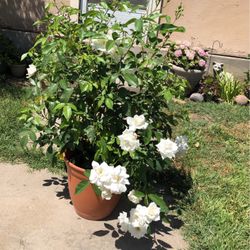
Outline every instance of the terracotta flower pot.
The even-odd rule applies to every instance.
[[[188,95],[193,92],[198,84],[202,78],[202,77],[205,72],[203,69],[203,71],[199,70],[189,70],[187,71],[184,69],[175,65],[172,65],[172,68],[175,73],[179,76],[183,77],[184,78],[189,82],[190,86],[187,88],[186,93]]]
[[[106,200],[101,198],[101,196],[97,196],[93,189],[91,184],[82,192],[79,194],[75,194],[76,186],[84,179],[88,180],[83,174],[85,170],[75,165],[66,159],[64,159],[67,167],[68,179],[68,186],[71,199],[72,203],[76,212],[80,217],[90,220],[98,220],[103,219],[112,213],[112,212],[117,205],[120,199],[120,195],[113,195],[111,200]]]

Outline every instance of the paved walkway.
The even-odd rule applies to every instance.
[[[137,240],[122,234],[117,229],[117,215],[121,209],[121,204],[115,211],[113,217],[102,221],[90,221],[83,219],[76,215],[68,197],[66,176],[63,178],[50,173],[45,170],[32,172],[26,165],[21,164],[17,165],[13,165],[6,163],[0,163],[0,248],[2,250],[103,250],[124,249],[122,250],[179,249],[187,249],[187,246],[180,233],[179,229],[174,229],[168,226],[160,226],[156,235],[158,245],[154,242],[148,239]]]

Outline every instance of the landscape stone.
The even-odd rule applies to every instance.
[[[203,102],[204,100],[204,98],[202,94],[198,93],[195,93],[191,94],[192,95],[188,98],[191,100],[197,102]]]
[[[249,101],[249,99],[244,95],[238,95],[234,98],[235,102],[239,105],[243,105],[241,106],[246,105],[247,105]]]

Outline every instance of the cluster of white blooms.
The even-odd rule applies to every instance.
[[[128,181],[129,176],[126,172],[126,168],[119,165],[117,167],[111,166],[104,162],[100,164],[94,161],[92,163],[92,167],[89,178],[90,183],[97,185],[101,191],[101,195],[103,199],[110,200],[112,196],[112,194],[120,194],[124,192],[126,192],[127,188],[126,187],[129,183],[129,179]]]
[[[37,70],[35,65],[32,64],[31,63],[27,69],[27,78],[29,78],[33,76],[36,72]]]
[[[122,134],[118,136],[118,137],[120,141],[120,147],[125,151],[131,152],[135,151],[139,146],[140,148],[140,141],[137,139],[138,137],[135,131],[141,129],[147,129],[148,125],[148,121],[147,123],[144,115],[136,115],[133,117],[127,117],[126,119],[127,123],[129,126],[129,128],[124,130]],[[177,154],[181,155],[186,152],[188,148],[187,139],[185,136],[178,136],[175,141],[175,142],[169,139],[160,139],[160,141],[156,146],[158,150],[161,155],[162,159],[168,158],[170,159],[174,158]],[[131,195],[130,194],[131,200],[135,198]]]
[[[130,152],[132,152],[137,149],[140,145],[140,143],[138,139],[137,138],[137,134],[134,132],[138,129],[146,129],[148,126],[148,124],[145,119],[144,115],[139,115],[141,116],[136,115],[133,117],[127,117],[126,119],[127,123],[129,126],[129,128],[124,131],[123,131],[122,135],[118,136],[118,137],[120,141],[120,147],[124,150]]]
[[[160,219],[160,208],[153,202],[151,202],[148,207],[143,206],[139,204],[135,208],[131,209],[130,213],[130,217],[129,219],[126,212],[121,212],[118,218],[118,221],[122,231],[127,232],[127,231],[134,237],[138,239],[144,236],[147,232],[148,227],[151,222],[154,221],[159,221]]]

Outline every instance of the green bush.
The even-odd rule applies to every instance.
[[[105,162],[113,166],[120,165],[126,167],[132,188],[143,192],[136,192],[147,206],[151,200],[161,207],[163,215],[167,210],[164,201],[157,194],[157,182],[155,178],[172,166],[171,156],[166,157],[160,154],[159,145],[163,138],[171,138],[172,129],[176,124],[181,115],[171,113],[168,108],[168,104],[174,94],[180,95],[183,90],[182,83],[174,86],[173,76],[169,71],[168,58],[161,51],[167,44],[169,36],[174,32],[183,32],[184,28],[172,24],[169,17],[155,12],[137,19],[133,18],[125,23],[113,22],[115,11],[135,11],[134,7],[127,3],[119,1],[100,2],[100,9],[91,9],[85,14],[79,14],[78,10],[63,6],[56,15],[52,14],[47,10],[45,18],[37,23],[46,27],[46,31],[39,36],[34,46],[23,58],[30,56],[33,62],[28,71],[30,81],[33,86],[31,103],[22,113],[21,119],[25,121],[25,130],[22,134],[22,145],[26,144],[29,138],[41,146],[48,145],[48,154],[52,154],[55,158],[66,152],[73,152],[75,156],[73,160],[79,165],[90,167],[92,161]],[[133,120],[146,125],[137,127],[137,131],[128,128],[129,121]],[[71,20],[71,15],[80,15],[80,23]],[[176,152],[177,147],[175,142],[171,142],[173,146]],[[158,23],[157,17],[166,22]],[[131,141],[123,140],[127,135]]]

